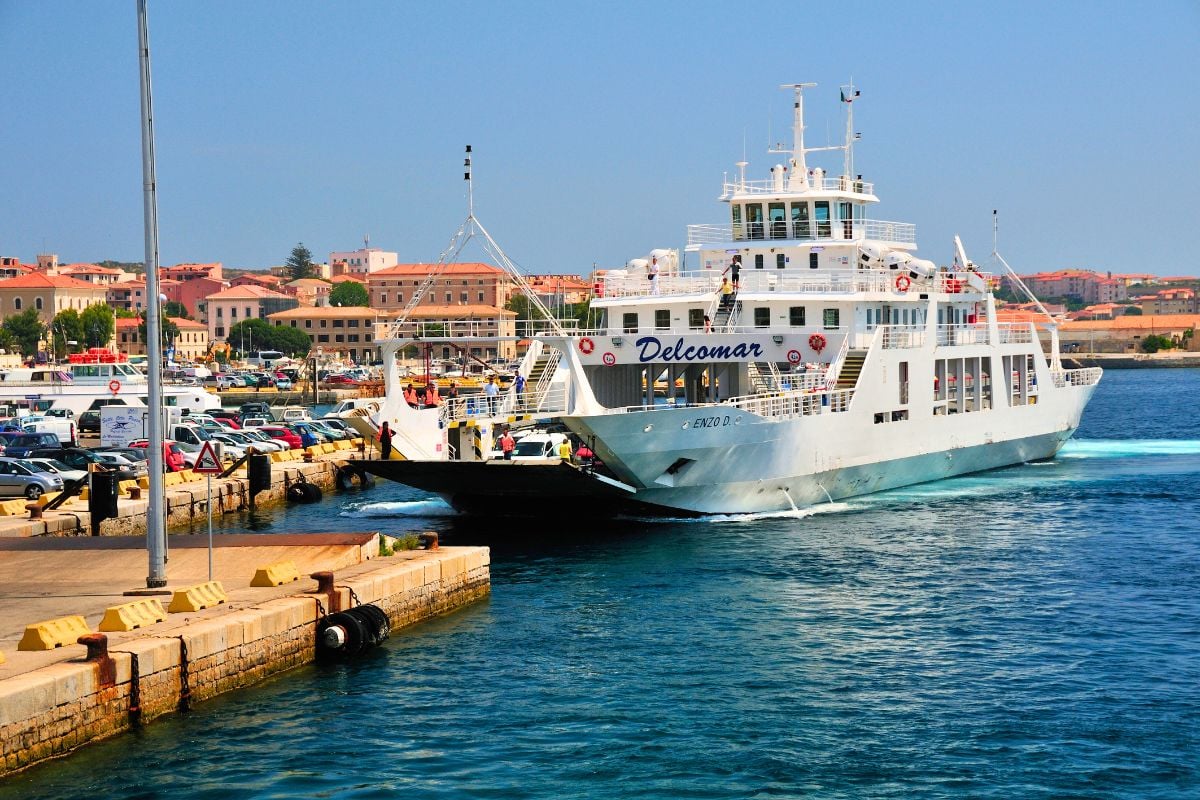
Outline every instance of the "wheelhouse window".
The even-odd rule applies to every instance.
[[[793,238],[802,239],[807,239],[812,238],[810,223],[810,217],[809,206],[807,202],[793,202],[791,205],[791,215],[793,230]]]
[[[784,202],[768,203],[768,211],[770,222],[770,236],[774,239],[781,239],[786,238],[787,234],[786,213],[786,206]]]
[[[637,312],[627,312],[623,314],[623,329],[625,333],[637,333],[639,324]]]
[[[669,330],[671,326],[670,309],[655,309],[655,328],[659,330]]]
[[[834,308],[827,308],[823,310],[823,327],[826,329],[838,329],[840,326],[840,309]]]
[[[819,238],[829,238],[831,234],[830,205],[828,201],[815,201],[814,206],[815,216],[817,224],[817,234]]]
[[[805,307],[801,306],[794,306],[789,308],[789,324],[794,327],[801,327],[805,325]]]
[[[770,326],[770,308],[764,307],[758,307],[754,309],[754,325],[758,328],[765,328]]]
[[[763,239],[765,233],[764,229],[763,210],[762,204],[746,204],[746,217],[748,224],[749,239]]]
[[[734,203],[731,207],[732,235],[734,240],[740,240],[744,238],[744,233],[742,223],[742,208],[740,204]]]

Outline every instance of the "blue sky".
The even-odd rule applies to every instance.
[[[1188,244],[1199,222],[1200,2],[1180,0],[1144,4],[1015,2],[790,4],[646,3],[152,2],[150,16],[157,135],[161,263],[221,261],[230,267],[264,268],[281,262],[299,240],[319,255],[359,246],[364,234],[405,261],[434,260],[466,214],[461,148],[475,147],[476,213],[513,259],[530,272],[578,272],[616,266],[655,247],[682,247],[686,224],[725,221],[719,183],[747,149],[750,177],[766,178],[768,137],[787,137],[791,110],[780,83],[817,81],[806,103],[809,144],[836,143],[844,125],[837,87],[852,77],[863,93],[856,105],[856,170],[875,183],[882,202],[868,216],[916,223],[922,255],[945,264],[956,232],[978,262],[991,252],[991,210],[1000,210],[1000,250],[1019,272],[1072,267],[1169,275],[1200,273]],[[0,253],[30,261],[44,249],[67,261],[142,260],[143,250],[135,3],[0,0]]]

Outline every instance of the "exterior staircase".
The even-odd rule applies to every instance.
[[[749,362],[748,367],[748,376],[753,393],[769,393],[779,390],[780,383],[778,367],[772,362]]]
[[[537,356],[527,378],[523,410],[530,411],[535,411],[540,408],[549,390],[552,379],[562,355],[560,350],[544,347]]]
[[[712,322],[712,328],[714,332],[718,331],[722,331],[733,324],[730,320],[736,320],[740,307],[740,303],[736,298],[736,293],[731,296],[731,301],[728,306],[722,307],[719,303]]]
[[[836,385],[834,388],[839,390],[855,388],[867,354],[867,350],[849,350],[838,374]]]

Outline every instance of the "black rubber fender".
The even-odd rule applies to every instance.
[[[340,612],[325,617],[318,621],[317,628],[316,647],[318,656],[326,658],[354,658],[372,643],[373,634],[360,616],[346,612]],[[345,632],[345,642],[340,648],[330,648],[325,640],[326,630],[334,626],[339,627]]]
[[[290,485],[286,491],[286,498],[289,502],[302,503],[312,503],[321,500],[321,493],[320,488],[306,482],[297,482]]]
[[[322,500],[323,492],[317,485],[309,483],[301,484],[303,485],[306,497],[306,502],[312,503]]]
[[[348,491],[354,487],[354,471],[345,467],[338,467],[335,476],[335,482],[336,486],[339,491]]]
[[[372,640],[372,644],[378,645],[388,638],[390,631],[390,622],[386,614],[376,606],[368,604],[354,607],[347,612],[358,617],[362,621],[367,632],[368,637]]]

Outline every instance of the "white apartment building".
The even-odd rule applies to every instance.
[[[354,251],[330,253],[329,260],[332,278],[343,274],[356,275],[366,275],[384,269],[396,266],[398,262],[398,253],[385,251],[375,248],[364,248]]]

